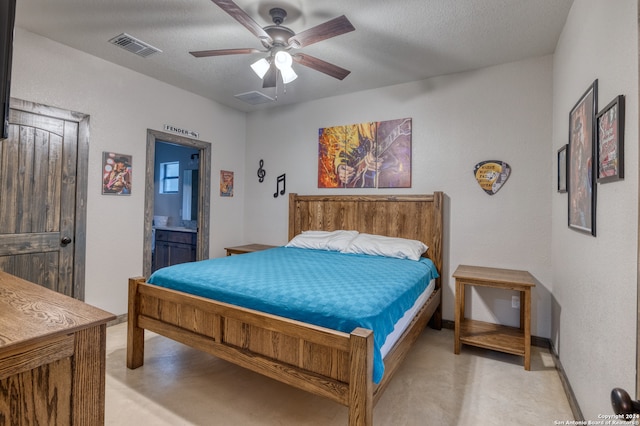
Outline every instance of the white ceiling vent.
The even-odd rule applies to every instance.
[[[143,57],[147,57],[155,53],[161,53],[162,51],[125,33],[123,33],[109,40],[109,42],[137,55]]]
[[[252,105],[256,105],[274,101],[274,99],[258,91],[252,91],[235,95],[236,98]]]

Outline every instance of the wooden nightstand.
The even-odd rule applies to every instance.
[[[242,254],[254,252],[268,249],[278,247],[276,246],[260,244],[249,244],[245,245],[230,247],[225,247],[226,253],[227,251],[227,256],[231,256],[233,254]]]
[[[461,265],[456,270],[453,275],[456,280],[456,288],[454,354],[460,354],[461,343],[523,356],[525,370],[530,370],[531,334],[530,330],[531,302],[531,288],[535,286],[535,280],[529,272],[524,271]],[[520,291],[520,327],[516,328],[464,318],[465,306],[465,286],[481,286]]]

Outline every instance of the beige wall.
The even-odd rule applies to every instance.
[[[320,100],[294,106],[250,114],[247,121],[246,202],[245,236],[247,241],[276,244],[285,243],[287,236],[287,198],[273,198],[276,176],[286,172],[287,191],[306,194],[425,193],[441,190],[447,195],[446,216],[444,287],[444,319],[453,320],[454,285],[451,276],[458,264],[474,264],[528,270],[540,281],[533,294],[532,332],[537,336],[550,337],[550,213],[552,172],[553,168],[549,155],[551,148],[552,57],[547,56],[474,71]],[[320,127],[411,117],[413,121],[413,188],[392,190],[358,189],[317,189],[317,132]],[[518,310],[511,308],[511,293],[483,289],[472,301],[469,314],[476,319],[495,320],[514,325],[519,321]],[[512,176],[497,194],[490,196],[479,187],[473,176],[474,165],[483,160],[504,160],[512,166]],[[263,184],[258,182],[256,172],[260,158],[264,159],[267,178]]]
[[[320,127],[408,117],[413,118],[413,184],[411,189],[370,191],[377,193],[424,193],[441,190],[447,194],[445,239],[444,318],[453,320],[453,271],[460,262],[530,270],[538,280],[533,299],[533,334],[552,338],[585,416],[596,419],[600,413],[610,413],[609,392],[615,385],[635,389],[638,156],[638,102],[637,5],[635,0],[575,0],[555,55],[337,97],[245,115],[194,95],[22,30],[16,30],[12,96],[91,115],[91,143],[88,209],[87,302],[121,315],[126,309],[126,279],[142,272],[143,175],[146,128],[161,130],[165,123],[199,131],[201,140],[213,142],[211,256],[222,256],[224,245],[248,242],[283,244],[287,234],[287,197],[273,198],[276,175],[287,174],[287,192],[312,193],[364,193],[368,190],[322,190],[317,188],[317,131]],[[595,77],[599,79],[599,107],[606,105],[616,94],[627,94],[626,177],[622,182],[598,185],[597,238],[566,229],[567,195],[555,193],[556,151],[567,142],[568,111]],[[115,151],[134,155],[134,193],[129,197],[100,196],[100,160],[102,151]],[[469,313],[473,318],[516,323],[517,311],[511,308],[511,295],[495,291],[475,292]],[[483,192],[472,177],[474,164],[490,159],[507,161],[514,171],[499,193],[491,197]],[[217,197],[218,170],[236,171],[234,198]],[[264,183],[258,183],[256,172],[261,158],[268,175]]]
[[[583,413],[587,419],[598,420],[598,415],[612,412],[609,397],[612,387],[625,387],[633,395],[635,391],[636,361],[636,324],[638,216],[638,45],[637,0],[575,0],[554,55],[553,148],[547,155],[552,162],[557,149],[568,141],[568,113],[592,82],[598,78],[598,108],[603,108],[618,94],[626,95],[625,176],[623,181],[597,185],[597,238],[567,229],[567,194],[552,193],[552,248],[553,340]]]
[[[228,244],[235,244],[242,240],[243,185],[245,138],[245,115],[204,98],[166,84],[23,30],[16,29],[12,78],[12,96],[18,98],[80,112],[90,115],[90,155],[87,209],[86,301],[116,314],[126,313],[127,278],[142,274],[145,150],[147,129],[163,130],[166,124],[200,132],[200,140],[212,142],[212,184],[217,187],[220,169],[236,171],[236,195],[232,198],[220,199],[215,191],[212,195],[211,218],[211,256],[224,255],[223,247]],[[104,150],[133,155],[133,192],[130,197],[101,196],[101,157]]]

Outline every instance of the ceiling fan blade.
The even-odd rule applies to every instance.
[[[293,55],[293,59],[298,63],[326,74],[337,79],[342,80],[350,74],[350,71],[337,66],[312,56],[304,54],[298,54]]]
[[[265,30],[243,10],[231,0],[212,0],[212,1],[246,28],[257,37],[265,44],[269,46],[273,45],[273,40]]]
[[[277,69],[274,63],[271,63],[269,70],[267,72],[263,78],[263,88],[267,88],[276,87],[277,77]]]
[[[253,48],[238,48],[236,49],[230,49],[210,50],[196,51],[188,52],[192,55],[198,58],[202,57],[221,56],[225,55],[246,54],[262,52],[260,50]]]
[[[356,30],[355,29],[348,19],[343,15],[341,16],[296,34],[290,38],[289,37],[288,43],[290,47],[297,48],[305,47],[314,43],[346,33]]]

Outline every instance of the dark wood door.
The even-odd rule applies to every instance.
[[[84,271],[83,266],[84,258],[84,223],[78,224],[78,220],[84,222],[84,212],[86,189],[86,151],[81,140],[87,139],[88,117],[83,115],[22,101],[12,99],[10,114],[9,138],[0,142],[0,269],[11,274],[67,295],[82,299],[84,295]]]

